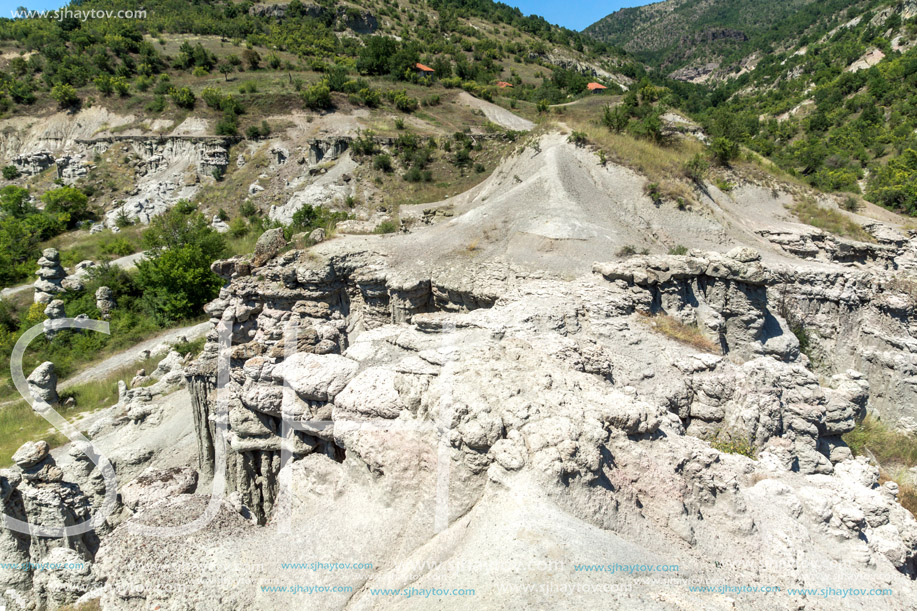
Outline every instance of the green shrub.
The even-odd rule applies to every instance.
[[[737,158],[739,154],[739,145],[727,138],[723,137],[716,137],[711,144],[711,151],[716,161],[721,165],[728,166],[730,162]]]
[[[238,120],[236,114],[229,112],[225,112],[221,118],[217,123],[215,127],[215,131],[217,135],[228,136],[233,136],[237,134],[238,128]]]
[[[135,249],[133,244],[123,237],[114,237],[101,245],[100,250],[102,254],[120,257],[129,255],[135,252]]]
[[[307,232],[320,227],[328,230],[332,229],[337,222],[347,219],[347,213],[333,211],[321,206],[314,206],[305,204],[293,214],[292,221],[290,228],[290,232]]]
[[[238,217],[233,219],[229,223],[229,232],[231,236],[236,238],[243,237],[249,233],[250,228],[244,217]]]
[[[579,131],[574,130],[568,138],[568,142],[573,143],[575,146],[580,147],[585,146],[588,142],[588,138],[585,132]]]
[[[165,97],[161,95],[157,95],[145,108],[148,112],[154,113],[158,113],[164,111],[166,107]]]
[[[169,93],[169,94],[174,104],[180,108],[189,109],[194,109],[196,99],[194,94],[189,87],[183,87],[178,89],[172,88]]]
[[[385,234],[394,233],[398,231],[399,227],[398,223],[393,220],[385,220],[378,225],[374,230],[374,233],[379,234]]]
[[[658,202],[661,198],[661,191],[659,183],[653,182],[645,185],[644,189],[644,193],[655,202]]]
[[[4,179],[9,181],[14,180],[20,176],[20,173],[17,167],[13,165],[7,165],[2,168],[2,174]]]
[[[703,181],[709,168],[709,162],[699,153],[686,163],[683,169],[686,177],[698,183]]]
[[[45,205],[45,211],[54,214],[65,214],[68,218],[68,226],[73,227],[80,221],[89,217],[88,198],[83,192],[76,188],[72,187],[62,187],[48,191],[41,198]]]
[[[604,107],[602,122],[608,129],[616,133],[623,132],[627,127],[631,118],[623,106],[618,106],[613,108],[609,105]]]
[[[386,154],[379,154],[374,157],[373,161],[373,165],[374,169],[389,173],[393,171],[393,166],[392,161],[390,156]]]
[[[63,108],[67,108],[75,106],[79,103],[79,98],[74,87],[68,84],[57,84],[52,87],[51,94],[52,98]]]
[[[714,439],[710,440],[711,447],[723,453],[742,455],[752,459],[756,459],[757,451],[747,439],[738,438],[734,439]]]
[[[169,322],[190,318],[201,314],[201,308],[218,294],[223,281],[210,270],[211,263],[226,253],[225,239],[211,227],[209,222],[186,201],[181,203],[153,220],[142,238],[149,255],[138,263],[136,280],[143,293],[142,302],[145,310],[158,321]]]
[[[668,254],[671,255],[682,256],[687,254],[688,250],[685,246],[681,245],[677,245],[669,249]]]
[[[419,103],[417,99],[410,97],[404,92],[397,92],[393,98],[393,103],[398,110],[408,113],[412,112],[419,107]]]
[[[305,107],[311,110],[326,110],[332,108],[333,102],[331,95],[331,91],[326,82],[322,81],[311,86],[305,90],[301,94]]]

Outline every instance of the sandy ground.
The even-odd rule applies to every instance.
[[[509,111],[495,104],[473,97],[468,93],[463,91],[458,95],[457,100],[473,108],[481,110],[489,120],[507,129],[522,131],[530,131],[535,126],[532,122],[516,115]]]
[[[126,350],[114,355],[83,370],[59,384],[59,389],[65,389],[71,386],[85,383],[97,378],[101,378],[120,370],[134,363],[139,363],[146,358],[144,353],[148,351],[154,355],[166,352],[170,346],[178,342],[182,336],[189,341],[205,336],[211,328],[209,321],[194,325],[170,330],[137,344]]]

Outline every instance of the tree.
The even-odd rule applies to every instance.
[[[233,72],[233,66],[228,63],[221,63],[219,66],[219,70],[224,76],[226,81],[228,82],[228,75]]]
[[[4,179],[9,181],[14,180],[20,176],[20,173],[17,167],[13,165],[8,165],[3,167],[2,174]]]
[[[51,213],[69,215],[69,221],[68,225],[72,227],[81,220],[89,215],[88,202],[88,198],[81,190],[68,186],[49,191],[44,194],[41,199],[46,204],[45,211]]]
[[[222,284],[222,280],[210,270],[210,264],[225,254],[226,247],[224,238],[212,228],[202,214],[186,201],[182,201],[166,213],[154,218],[143,238],[144,247],[149,251],[149,256],[138,264],[137,284],[143,289],[143,306],[150,314],[164,322],[176,321],[198,315],[205,304],[217,295]]]
[[[721,165],[728,166],[731,161],[738,157],[739,151],[739,145],[727,138],[723,137],[716,137],[711,144],[711,150],[717,162]]]
[[[20,187],[9,185],[0,190],[0,212],[6,215],[17,218],[23,218],[38,211],[29,201],[29,190]]]
[[[398,50],[398,43],[394,40],[388,37],[380,36],[371,36],[366,40],[366,44],[360,51],[357,62],[357,68],[361,73],[369,75],[383,75],[389,73],[390,61],[396,54]]]

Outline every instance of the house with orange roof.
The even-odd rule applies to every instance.
[[[600,92],[607,89],[607,87],[595,82],[591,82],[587,84],[587,89],[592,92]]]
[[[503,81],[499,81],[495,84],[500,88],[512,88],[514,84],[507,82]]]
[[[425,65],[420,63],[416,63],[415,67],[416,71],[419,76],[428,77],[433,75],[435,71],[431,68]]]

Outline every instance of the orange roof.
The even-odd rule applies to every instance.
[[[429,72],[431,73],[435,71],[431,68],[420,63],[416,63],[416,68],[424,72]]]
[[[593,91],[599,90],[603,90],[607,89],[607,87],[595,82],[590,82],[587,86],[588,90]]]
[[[497,81],[496,85],[501,88],[513,87],[513,84],[503,81]]]

